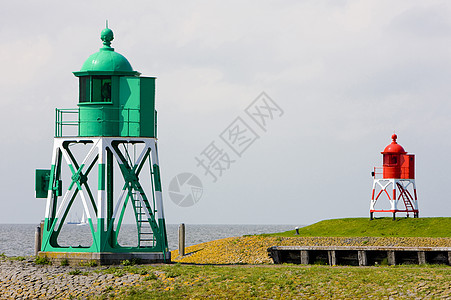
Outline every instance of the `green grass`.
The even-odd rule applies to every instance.
[[[26,257],[22,256],[15,256],[11,257],[8,257],[9,260],[13,260],[22,261],[26,260]]]
[[[79,264],[80,266],[95,267],[99,264],[94,260],[89,260],[91,261],[81,262]]]
[[[40,257],[42,256],[39,256],[35,258],[34,263],[40,265],[51,265],[52,263],[46,256]]]
[[[82,274],[82,271],[78,269],[76,269],[69,271],[68,274],[71,275],[78,275]]]
[[[378,218],[370,221],[369,218],[351,218],[324,220],[319,222],[299,229],[299,235],[295,235],[295,229],[285,232],[270,234],[265,234],[265,236],[272,236],[293,237],[300,236],[311,237],[315,236],[332,237],[424,237],[451,237],[451,218],[438,217],[432,218],[398,218],[394,221],[390,218]]]
[[[294,265],[268,266],[218,266],[169,265],[165,266],[146,266],[150,279],[143,278],[138,286],[124,288],[116,287],[107,291],[98,297],[106,300],[113,291],[116,299],[203,299],[207,297],[214,299],[289,299],[320,298],[338,298],[342,299],[374,297],[378,299],[383,298],[444,298],[451,297],[451,268],[447,266],[401,266],[357,267],[306,266]]]

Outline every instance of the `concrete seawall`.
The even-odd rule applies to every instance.
[[[436,264],[451,265],[451,247],[364,247],[342,246],[274,246],[267,249],[269,257],[271,257],[275,264],[287,263],[300,264],[317,264],[340,265],[366,266],[388,264],[388,265],[411,264]]]

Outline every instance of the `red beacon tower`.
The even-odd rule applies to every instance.
[[[405,212],[408,218],[410,213],[413,213],[414,218],[418,218],[419,214],[415,180],[415,155],[407,153],[402,146],[397,143],[397,134],[392,134],[392,143],[385,147],[383,153],[383,167],[375,167],[372,173],[373,179],[373,187],[370,208],[370,219],[372,220],[375,212],[389,212],[393,213],[393,220],[396,220],[396,212]],[[377,203],[382,201],[382,198],[387,198],[390,205],[390,209],[375,208]],[[380,202],[381,206],[384,204]]]

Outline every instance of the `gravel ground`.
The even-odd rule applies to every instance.
[[[40,265],[35,264],[33,258],[27,258],[23,261],[15,260],[11,258],[2,258],[0,261],[0,299],[84,299],[111,293],[122,287],[133,285],[142,280],[143,275],[125,273],[121,276],[116,276],[113,274],[105,274],[94,271],[107,268],[108,267],[80,267]],[[70,271],[80,273],[77,275],[70,275]]]

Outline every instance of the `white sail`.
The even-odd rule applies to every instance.
[[[88,220],[87,222],[85,211],[84,213],[83,211],[82,218],[79,224],[76,225],[84,225],[88,224]]]

